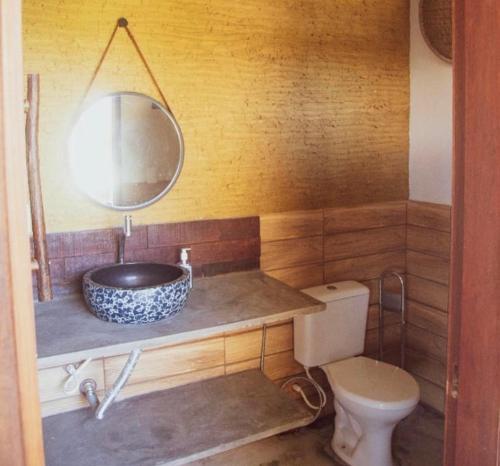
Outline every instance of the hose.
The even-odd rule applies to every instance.
[[[309,368],[305,367],[306,377],[302,376],[296,376],[291,378],[286,381],[281,385],[281,389],[284,389],[292,383],[292,389],[301,395],[302,398],[306,405],[311,409],[316,410],[314,417],[311,422],[311,423],[317,420],[322,410],[325,406],[327,401],[326,393],[316,380],[312,376],[309,371]],[[310,402],[303,390],[296,382],[303,381],[310,383],[316,390],[318,394],[319,400],[319,405],[316,405]]]

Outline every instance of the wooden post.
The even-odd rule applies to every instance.
[[[21,0],[11,0],[1,3],[0,13],[0,231],[0,354],[3,360],[0,375],[0,464],[12,466],[43,466],[44,460],[36,361],[36,348],[29,246],[29,237],[26,210],[28,200],[27,191],[23,110],[23,90],[21,8]]]
[[[26,152],[31,210],[32,227],[33,233],[34,255],[37,265],[37,275],[38,297],[40,301],[52,300],[52,292],[49,266],[43,203],[40,175],[38,141],[39,111],[39,74],[29,74],[27,84],[27,95],[28,107],[26,119],[26,140],[27,148]]]

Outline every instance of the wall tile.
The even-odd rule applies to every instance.
[[[330,234],[390,226],[406,224],[406,202],[389,202],[381,204],[371,204],[355,207],[325,209],[324,214],[324,234]]]
[[[427,254],[438,256],[446,259],[450,258],[450,232],[444,232],[428,228],[419,227],[411,225],[408,225],[407,230],[407,245],[408,249]]]
[[[195,276],[208,276],[235,271],[259,268],[260,245],[258,217],[202,221],[145,226],[133,226],[131,237],[127,238],[125,249],[125,261],[148,261],[164,263],[175,263],[179,261],[180,247],[184,246],[192,248],[191,259]],[[51,276],[55,295],[72,293],[81,290],[81,278],[84,272],[98,266],[115,263],[118,255],[118,239],[122,230],[118,228],[49,234],[47,240],[49,247],[49,258],[51,265]],[[36,275],[34,275],[34,285],[36,288]]]
[[[324,257],[325,261],[329,261],[367,255],[405,249],[406,235],[406,231],[405,226],[390,227],[364,230],[360,231],[330,235],[325,237],[325,244]]]
[[[449,279],[449,260],[438,257],[420,253],[409,250],[407,252],[407,272],[410,274],[436,282],[444,285],[448,285]]]
[[[242,239],[247,239],[259,237],[259,217],[198,221],[171,224],[153,225],[148,226],[148,247],[155,247],[169,245],[179,245],[220,241]]]
[[[414,225],[426,228],[430,228],[446,232],[451,232],[451,210],[450,206],[439,204],[426,203],[424,202],[408,201],[407,211],[408,223],[410,225]]]

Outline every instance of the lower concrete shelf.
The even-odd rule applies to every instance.
[[[306,425],[311,422],[313,416],[302,404],[290,398],[256,369],[237,374],[221,377],[129,399],[116,403],[110,407],[102,421],[96,420],[90,408],[47,417],[43,421],[46,461],[47,466],[93,466],[97,465],[116,466],[134,465],[139,466],[181,465]]]

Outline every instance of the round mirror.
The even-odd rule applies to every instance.
[[[151,204],[159,199],[173,187],[182,169],[184,148],[182,134],[174,117],[157,101],[145,95],[126,92],[122,92],[104,96],[84,109],[77,119],[72,129],[69,141],[69,150],[72,173],[80,189],[98,203],[114,209],[129,210],[141,208]]]
[[[444,60],[448,62],[452,62],[452,7],[451,0],[421,0],[420,5],[420,24],[422,33],[428,45],[433,51],[437,55]]]

